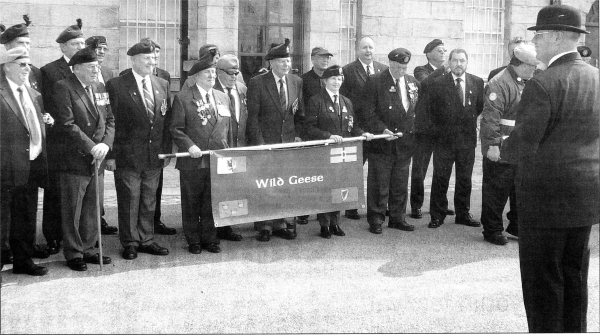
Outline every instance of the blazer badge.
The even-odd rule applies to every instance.
[[[167,110],[167,106],[166,99],[163,99],[161,106],[161,112],[162,116],[165,116]]]
[[[389,90],[389,92],[390,92],[394,93],[398,91],[396,90],[395,86],[391,86]]]
[[[110,105],[110,101],[109,98],[108,93],[94,93],[94,95],[96,106],[103,106]]]
[[[292,105],[292,111],[294,115],[295,115],[298,109],[298,98],[296,98]]]

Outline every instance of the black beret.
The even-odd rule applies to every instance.
[[[581,29],[581,17],[579,11],[573,7],[565,5],[550,5],[543,8],[538,12],[536,25],[526,29],[535,31],[542,30],[570,31],[587,34],[591,32]]]
[[[140,39],[140,43],[148,43],[152,44],[155,48],[162,49],[160,44],[157,42],[153,40],[148,37],[147,37]]]
[[[77,38],[83,37],[83,34],[81,30],[82,25],[82,21],[81,19],[77,19],[77,25],[72,25],[68,27],[62,32],[61,33],[56,40],[57,43],[64,43],[72,39]]]
[[[94,36],[87,38],[85,41],[86,46],[92,46],[95,48],[96,48],[101,44],[107,44],[106,38],[103,36]]]
[[[217,45],[211,44],[205,44],[199,48],[199,58],[201,58],[204,56],[202,55],[208,54],[212,56],[213,57],[217,55],[220,55],[220,52]]]
[[[330,77],[343,75],[343,71],[341,66],[337,65],[335,65],[328,67],[323,73],[322,78],[325,79],[329,78]]]
[[[423,52],[426,54],[430,52],[435,48],[440,45],[444,45],[443,41],[439,39],[435,39],[433,40],[427,44]]]
[[[139,42],[134,45],[127,51],[127,55],[130,56],[134,56],[138,54],[147,54],[154,53],[155,46],[152,44],[148,42]]]
[[[290,41],[287,37],[284,43],[282,44],[278,44],[272,43],[270,49],[265,57],[266,62],[267,61],[278,58],[285,58],[290,57],[289,47]]]
[[[92,48],[87,47],[80,50],[71,58],[68,64],[69,66],[73,66],[77,64],[96,62],[97,60],[97,55],[94,49]]]
[[[25,37],[29,36],[28,26],[32,23],[31,22],[28,15],[23,15],[23,20],[24,18],[25,23],[18,24],[10,27],[4,31],[0,37],[0,44],[6,44],[18,37]]]
[[[579,53],[581,57],[589,57],[592,55],[592,51],[589,47],[585,46],[577,46],[577,50]]]
[[[188,76],[191,76],[200,72],[208,68],[215,67],[216,67],[216,63],[214,62],[213,58],[214,57],[209,54],[204,54],[192,67],[188,72]]]
[[[388,54],[388,60],[397,62],[401,64],[408,64],[411,58],[411,54],[409,50],[402,48],[398,48],[393,50]]]

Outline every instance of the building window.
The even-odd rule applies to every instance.
[[[239,52],[241,63],[241,70],[245,83],[263,67],[267,67],[264,57],[267,53],[272,43],[282,44],[286,38],[290,39],[290,52],[292,56],[292,68],[302,74],[303,47],[302,42],[303,21],[302,20],[303,0],[239,0]]]
[[[355,57],[356,27],[357,0],[340,0],[340,54],[339,56],[340,60],[340,64],[347,64],[353,61]]]
[[[490,71],[503,65],[504,63],[504,34],[505,0],[466,0],[466,11],[464,35],[464,48],[469,54],[469,72],[486,79]]]
[[[161,45],[161,55],[156,66],[167,71],[175,78],[180,77],[180,50],[179,43],[181,0],[120,0],[119,18],[120,22],[119,30],[120,34],[119,59],[119,71],[132,67],[130,58],[127,54],[127,50],[141,39],[147,37],[152,39]]]

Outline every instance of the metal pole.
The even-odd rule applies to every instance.
[[[94,163],[95,172],[94,174],[94,178],[96,193],[95,191],[96,199],[96,222],[98,230],[98,238],[99,254],[99,258],[100,270],[103,271],[103,255],[102,248],[101,225],[101,221],[100,198],[100,193],[99,170],[99,166],[101,162],[100,160],[95,160]]]

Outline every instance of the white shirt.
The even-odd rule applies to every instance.
[[[28,107],[35,116],[35,124],[33,125],[28,124],[28,127],[36,127],[41,137],[42,132],[41,127],[39,121],[37,117],[37,113],[28,91],[25,85],[19,86],[8,78],[6,78],[8,83],[19,106],[22,114],[26,122],[28,122],[28,118],[25,114],[25,111],[21,103],[20,94],[17,90],[18,88],[22,88],[24,100]],[[30,140],[30,145],[29,150],[30,160],[35,160],[43,150],[40,142],[38,146]]]
[[[439,69],[437,68],[439,67],[437,67],[431,63],[428,64],[435,70]]]
[[[564,55],[575,52],[579,52],[577,50],[573,50],[571,51],[565,52],[558,54],[551,58],[548,64],[549,67],[555,60],[556,60]]]
[[[207,91],[205,90],[197,84],[196,83],[197,88],[198,88],[201,95],[204,103],[208,103],[212,106],[212,110],[216,113],[217,112],[216,105],[214,101],[213,92],[212,93],[213,89],[212,88]],[[209,101],[206,101],[206,97],[207,93],[209,96]]]
[[[146,78],[146,89],[151,93],[149,94],[153,94],[153,91],[151,82],[150,75],[147,75],[143,77],[136,72],[136,71],[132,69],[132,72],[136,81],[137,86],[139,91],[140,92],[142,101],[146,104],[146,101],[144,97],[144,93],[142,84],[142,80]]]
[[[285,93],[286,101],[286,106],[289,106],[288,99],[287,81],[285,77],[278,77],[273,71],[273,76],[274,76],[277,88],[279,93],[280,89],[280,85],[279,80],[282,79],[283,79],[284,85],[283,85]]]
[[[326,88],[326,90],[330,97],[332,102],[336,103],[336,101],[339,107],[340,105],[340,113],[341,113],[340,96],[339,92],[337,93],[335,93]],[[336,99],[334,97],[335,94],[337,97],[337,102]]]
[[[70,58],[69,58],[65,55],[63,53],[63,57],[67,63],[68,64],[70,60]],[[71,71],[72,73],[73,71],[73,70],[72,66],[69,66],[69,67]]]
[[[465,106],[465,102],[466,96],[465,92],[466,86],[465,87],[466,81],[466,74],[464,73],[459,77],[455,76],[453,72],[452,74],[454,85],[456,85],[456,80],[457,78],[461,78],[461,82],[460,83],[463,94],[462,93],[463,99],[462,103],[464,107]]]
[[[367,70],[367,66],[370,67],[370,71],[370,75],[373,75],[375,71],[374,72],[373,62],[372,62],[369,64],[364,63],[359,57],[358,59],[359,61],[362,65],[366,73],[369,73]]]
[[[241,103],[236,85],[234,85],[231,89],[231,95],[233,96],[235,104],[235,111],[231,111],[234,112],[236,116],[236,120],[240,121],[240,103]],[[225,93],[228,94],[228,89],[219,79],[219,81],[221,85],[224,89]]]
[[[103,83],[104,85],[105,83],[105,82],[101,72],[101,68],[100,66],[98,73],[98,81]]]

